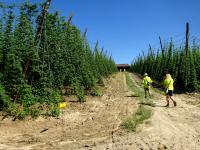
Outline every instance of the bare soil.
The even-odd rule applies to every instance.
[[[105,148],[115,150],[166,150],[164,149],[173,150],[200,150],[200,101],[199,94],[175,94],[174,98],[177,102],[177,107],[174,107],[172,103],[171,103],[169,108],[164,107],[166,104],[165,97],[161,94],[153,92],[154,96],[153,101],[154,99],[155,107],[152,107],[154,113],[150,120],[145,124],[141,126],[137,133],[130,133],[126,135],[122,136],[116,136],[113,143],[109,142],[95,147],[92,149],[104,150]],[[137,76],[132,74],[132,78],[137,84],[141,83],[141,79]]]
[[[171,104],[169,108],[162,107],[166,104],[164,95],[154,92],[154,99],[155,107],[152,107],[154,113],[150,120],[139,127],[136,133],[131,132],[129,133],[121,127],[123,121],[137,110],[138,105],[135,97],[131,97],[132,93],[128,89],[124,73],[117,73],[110,78],[106,83],[106,87],[103,91],[103,95],[100,97],[88,97],[86,103],[77,103],[74,97],[69,97],[65,99],[69,102],[69,106],[58,119],[52,118],[43,118],[41,117],[35,120],[13,121],[8,118],[0,121],[0,150],[12,150],[21,149],[19,150],[46,149],[87,150],[104,150],[108,149],[113,150],[161,150],[165,149],[174,150],[200,150],[200,99],[198,94],[175,94],[175,99],[177,102],[177,107],[175,107]],[[129,74],[136,83],[140,84],[141,80],[137,75]]]
[[[66,100],[69,101],[69,106],[58,119],[52,118],[48,118],[46,119],[41,117],[35,120],[13,121],[9,118],[0,121],[0,149],[66,149],[78,149],[83,147],[87,148],[98,143],[112,138],[115,133],[119,128],[124,119],[135,112],[137,108],[136,101],[127,96],[131,95],[126,84],[125,74],[120,73],[114,75],[109,79],[107,80],[105,89],[103,91],[104,94],[100,97],[88,97],[86,103],[78,103],[75,99],[75,97],[67,97]]]

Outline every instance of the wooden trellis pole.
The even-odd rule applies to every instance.
[[[187,21],[186,26],[186,43],[185,44],[186,56],[188,55],[189,45],[189,23]]]
[[[45,4],[44,5],[42,13],[41,18],[37,32],[35,42],[36,49],[38,49],[38,46],[39,48],[41,41],[43,33],[44,35],[45,29],[46,19],[48,12],[48,10],[51,4],[52,0],[47,0]],[[31,55],[28,59],[26,64],[25,67],[24,71],[25,79],[27,78],[28,72],[29,67],[32,62],[32,60]],[[38,53],[37,51],[37,55],[39,55]]]

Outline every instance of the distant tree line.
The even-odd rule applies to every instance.
[[[85,94],[89,92],[91,94],[98,95],[97,83],[102,83],[103,78],[117,71],[115,63],[113,60],[104,50],[100,49],[97,43],[94,49],[92,49],[86,37],[86,32],[82,33],[76,26],[72,24],[72,17],[67,21],[56,12],[54,13],[48,13],[47,2],[41,5],[37,4],[24,3],[19,8],[14,6],[5,6],[4,4],[0,4],[1,9],[0,28],[0,109],[5,111],[9,114],[23,119],[25,116],[30,114],[36,116],[40,114],[43,108],[43,104],[47,104],[51,106],[51,113],[56,115],[58,112],[56,105],[61,101],[63,101],[61,92],[63,89],[70,88],[71,92],[65,94],[74,94],[78,96],[79,101],[85,101]]]

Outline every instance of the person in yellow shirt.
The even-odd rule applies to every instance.
[[[177,103],[176,102],[173,98],[174,85],[174,81],[171,76],[170,74],[166,74],[166,77],[164,81],[164,86],[166,90],[166,100],[167,102],[166,107],[169,107],[169,102],[171,99],[173,103],[176,108]]]
[[[147,98],[147,93],[149,96],[150,97],[151,97],[150,86],[151,88],[152,81],[150,77],[149,78],[147,73],[144,74],[143,83],[145,94],[145,98]]]

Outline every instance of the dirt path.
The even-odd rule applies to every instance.
[[[119,128],[124,119],[136,111],[136,101],[129,97],[130,93],[126,84],[125,73],[118,73],[111,78],[106,84],[106,88],[102,97],[89,97],[86,103],[81,104],[73,101],[73,97],[66,98],[73,102],[69,102],[69,108],[65,110],[64,114],[61,115],[60,119],[49,118],[49,119],[40,118],[34,121],[33,120],[19,121],[14,122],[9,119],[6,119],[0,122],[0,149],[22,149],[26,150],[31,149],[74,149],[89,148],[98,144],[104,141],[112,140],[115,133]],[[39,133],[44,130],[46,132]]]
[[[114,143],[107,143],[94,148],[92,149],[104,150],[105,148],[115,150],[115,149],[120,150],[162,150],[166,149],[173,150],[200,150],[200,109],[199,105],[200,101],[200,98],[195,97],[188,95],[174,95],[178,105],[175,109],[171,104],[169,108],[162,107],[166,104],[165,97],[160,94],[154,92],[154,102],[156,106],[152,108],[154,113],[148,124],[142,126],[142,129],[137,133],[129,133],[128,135],[115,137]],[[136,75],[131,75],[133,79],[136,83],[141,83],[141,81]]]
[[[40,118],[34,121],[30,120],[13,122],[9,118],[0,122],[0,150],[7,149],[12,150],[21,149],[19,150],[38,149],[53,149],[88,150],[151,150],[161,150],[165,149],[174,150],[200,150],[200,98],[194,97],[190,95],[174,95],[178,105],[175,109],[171,104],[169,108],[161,107],[165,105],[165,97],[160,94],[154,92],[154,102],[157,107],[152,107],[154,113],[148,123],[141,126],[138,132],[134,133],[128,133],[123,130],[120,125],[127,117],[135,112],[137,108],[137,103],[134,97],[129,97],[132,93],[128,90],[124,73],[118,73],[111,78],[106,84],[106,88],[102,97],[89,97],[86,103],[81,104],[74,102],[70,102],[70,107],[61,115],[60,119],[49,118],[49,119]],[[141,79],[136,76],[137,75],[129,74],[136,83],[141,83]],[[40,133],[43,129],[48,129],[44,132]],[[67,100],[72,100],[75,98],[71,97]]]

